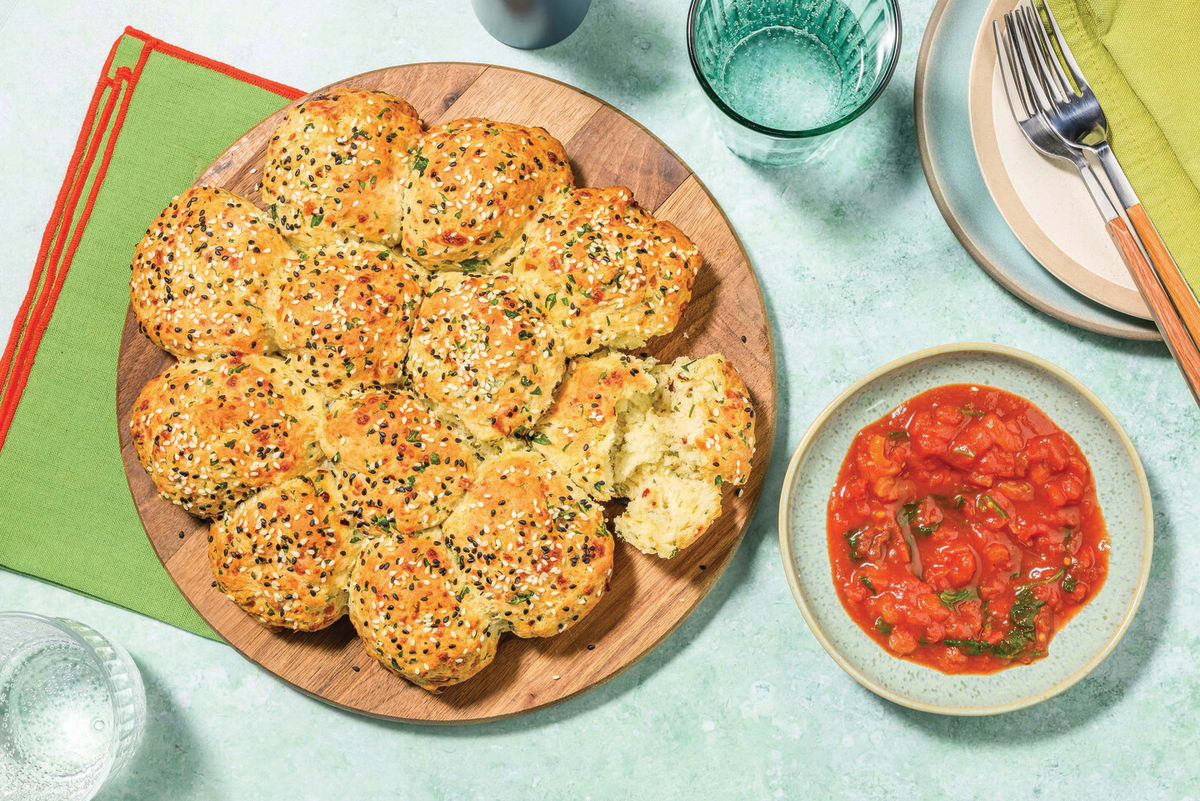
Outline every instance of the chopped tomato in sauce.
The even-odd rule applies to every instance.
[[[937,387],[910,399],[857,434],[843,462],[828,507],[828,544],[835,588],[846,611],[864,631],[894,655],[949,673],[988,673],[1045,656],[1053,635],[1100,590],[1107,573],[1109,543],[1090,468],[1077,444],[1032,403],[1016,395],[984,385],[958,384]]]

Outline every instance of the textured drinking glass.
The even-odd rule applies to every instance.
[[[145,693],[139,670],[126,652],[90,628],[74,621],[14,612],[0,614],[0,799],[15,801],[85,801],[94,797],[106,780],[120,771],[139,746],[146,717]]]
[[[902,34],[896,0],[693,0],[688,19],[688,50],[694,73],[714,105],[717,128],[728,147],[741,157],[771,166],[803,163],[827,152],[845,125],[863,113],[881,94],[896,67]]]

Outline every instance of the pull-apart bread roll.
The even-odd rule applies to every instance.
[[[383,92],[337,87],[288,109],[269,142],[262,177],[262,195],[286,235],[306,244],[322,237],[358,238],[376,242],[393,242],[399,237],[400,197],[406,152],[422,130],[418,114],[406,101]]]
[[[276,628],[313,631],[327,627],[347,612],[349,575],[364,541],[336,476],[327,470],[318,470],[260,491],[212,524],[209,536],[209,557],[218,589],[263,624]]]
[[[649,367],[654,364],[620,352],[605,352],[590,356],[578,357],[569,363],[553,405],[539,421],[533,439],[534,447],[550,460],[557,470],[567,476],[596,500],[609,500],[615,496],[614,457],[624,436],[624,419],[631,413],[644,413],[651,403],[657,383]]]
[[[388,669],[431,692],[470,679],[490,663],[495,656],[500,636],[492,604],[473,588],[446,547],[438,528],[406,535],[389,534],[373,539],[363,549],[350,581],[350,617],[367,651]]]
[[[263,314],[269,278],[295,256],[268,216],[246,199],[216,187],[192,187],[175,198],[154,221],[135,250],[130,286],[132,308],[143,332],[160,347],[181,359],[207,356],[225,352],[264,353],[276,349],[269,321]]]
[[[553,400],[553,393],[566,365],[560,340],[552,333],[543,314],[518,294],[511,275],[450,275],[424,299],[414,329],[406,366],[414,390],[430,400],[440,411],[457,415],[471,435],[486,443],[530,428]]]
[[[485,460],[460,504],[443,525],[444,540],[471,583],[469,595],[478,594],[492,604],[501,626],[521,637],[548,637],[567,629],[593,609],[607,588],[613,565],[614,543],[601,508],[536,452],[515,450]]]
[[[536,452],[515,450],[485,460],[464,497],[442,527],[404,534],[390,532],[368,542],[351,577],[350,616],[367,650],[388,669],[433,692],[467,680],[493,660],[501,633],[509,630],[521,637],[548,637],[567,629],[590,611],[605,592],[612,569],[614,546],[602,510]]]
[[[411,270],[384,250],[352,242],[319,244],[305,252],[303,261],[295,261],[273,278],[267,300],[267,309],[286,360],[314,386],[333,396],[359,385],[392,383],[401,379],[413,321],[423,296],[420,283]]]
[[[735,369],[721,356],[716,354],[697,359],[681,358],[672,363],[653,367],[658,389],[653,403],[646,411],[628,414],[623,443],[615,462],[615,477],[621,495],[629,499],[628,507],[615,523],[617,534],[644,552],[669,557],[694,542],[720,515],[723,486],[741,486],[748,479],[755,446],[753,408],[746,387]]]
[[[137,455],[163,497],[202,517],[216,517],[259,489],[311,470],[323,458],[317,439],[324,406],[320,396],[281,360],[270,356],[246,355],[176,363],[146,384],[134,403],[130,423],[133,444]]]
[[[755,447],[753,407],[741,377],[719,354],[665,364],[624,352],[675,330],[689,305],[702,258],[679,228],[641,208],[625,187],[579,188],[562,144],[542,128],[473,117],[425,129],[409,102],[381,91],[335,87],[287,109],[267,145],[261,188],[263,209],[221,188],[195,187],[178,196],[154,221],[134,253],[130,290],[133,309],[146,336],[181,360],[147,383],[135,401],[129,422],[134,449],[161,496],[212,522],[207,551],[217,588],[261,624],[278,629],[316,632],[347,614],[369,653],[388,670],[433,693],[467,680],[494,661],[501,636],[550,637],[568,629],[593,610],[608,590],[616,547],[602,503],[625,498],[615,532],[646,554],[670,557],[693,542],[720,517],[724,488],[746,483]]]
[[[501,270],[522,245],[529,225],[535,221],[547,203],[555,203],[572,182],[571,170],[563,146],[543,129],[476,118],[452,121],[430,129],[413,144],[403,200],[402,244],[406,256],[425,266],[480,271]]]
[[[338,399],[330,407],[321,426],[321,442],[332,466],[346,482],[349,492],[373,534],[381,528],[407,534],[440,524],[463,494],[478,463],[462,435],[434,415],[412,394],[400,390],[371,389]]]
[[[685,235],[671,223],[658,220],[638,206],[628,188],[618,187],[599,189],[579,188],[571,190],[560,205],[544,214],[533,227],[528,242],[512,268],[525,294],[545,313],[555,334],[564,339],[567,356],[589,353],[600,347],[638,348],[650,338],[673,331],[690,301],[693,284],[702,261],[697,249]]]

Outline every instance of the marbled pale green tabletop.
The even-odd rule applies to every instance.
[[[1199,503],[1191,485],[1200,474],[1200,415],[1164,348],[1086,334],[1052,320],[1009,295],[976,266],[943,223],[924,182],[914,138],[912,91],[916,55],[933,0],[904,1],[905,39],[900,65],[888,90],[825,164],[772,173],[740,163],[714,139],[704,96],[690,75],[684,36],[685,0],[597,0],[580,30],[563,44],[533,54],[511,50],[488,38],[463,0],[382,0],[370,3],[144,3],[133,0],[0,1],[0,195],[7,199],[0,225],[0,330],[7,330],[21,296],[88,97],[110,44],[126,24],[274,79],[305,88],[396,62],[462,59],[512,65],[570,82],[632,114],[673,147],[703,179],[726,210],[760,275],[772,314],[778,353],[780,408],[775,454],[760,509],[732,565],[690,620],[648,658],[603,687],[570,702],[514,720],[470,727],[434,728],[390,724],[353,716],[298,694],[228,649],[145,618],[21,577],[0,573],[0,607],[78,618],[125,644],[145,673],[150,711],[146,742],[130,771],[100,796],[108,801],[349,798],[706,799],[943,797],[957,799],[1194,799],[1200,797],[1200,587],[1188,567],[1200,564]],[[1095,673],[1067,693],[1032,709],[996,718],[950,719],[909,711],[872,696],[836,667],[807,630],[784,581],[776,536],[776,502],[788,457],[810,419],[844,386],[878,364],[919,348],[959,340],[999,341],[1040,354],[1085,380],[1123,422],[1144,460],[1157,508],[1153,576],[1139,615],[1122,644]]]

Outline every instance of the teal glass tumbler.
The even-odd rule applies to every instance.
[[[895,0],[693,0],[688,17],[688,51],[696,77],[713,104],[717,130],[729,149],[744,159],[771,166],[791,165],[813,160],[828,152],[847,124],[865,112],[881,95],[896,67],[901,43],[900,13]]]

